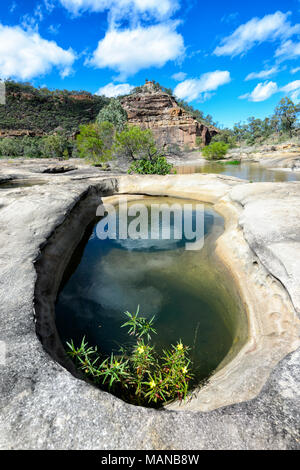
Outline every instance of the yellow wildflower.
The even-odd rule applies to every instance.
[[[181,343],[180,342],[177,346],[177,350],[181,351],[182,349],[183,351],[183,344]]]
[[[182,370],[183,374],[186,374],[188,370],[187,371],[187,367],[183,367]]]
[[[153,388],[157,385],[156,384],[154,380],[152,380],[149,385],[150,385],[151,388]]]
[[[138,353],[141,354],[145,351],[145,347],[143,346],[139,346],[137,349]]]

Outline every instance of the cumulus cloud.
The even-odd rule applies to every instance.
[[[258,84],[251,93],[244,94],[239,97],[241,99],[247,99],[250,101],[257,102],[264,101],[278,91],[278,88],[276,83],[271,81],[270,82],[266,81]]]
[[[134,87],[134,86],[131,85],[126,83],[122,84],[118,84],[110,83],[100,88],[95,94],[98,95],[102,96],[103,95],[110,98],[111,97],[116,97],[122,95],[129,94]]]
[[[214,54],[218,56],[228,55],[235,56],[245,53],[256,45],[266,41],[273,41],[277,39],[286,39],[291,36],[300,32],[300,26],[299,24],[292,26],[288,19],[290,12],[284,13],[278,11],[273,14],[266,15],[262,18],[253,18],[246,23],[239,26],[231,35],[224,38],[219,46],[214,50]]]
[[[13,27],[0,24],[0,78],[13,78],[25,80],[50,72],[53,67],[58,68],[62,77],[65,77],[72,72],[72,66],[76,58],[75,52],[71,49],[66,50],[58,46],[56,42],[43,39],[38,32],[30,30],[26,31],[18,26]]]
[[[183,72],[179,72],[174,74],[173,74],[171,78],[172,78],[177,81],[182,81],[186,78],[187,74]]]
[[[275,55],[280,61],[288,60],[298,58],[300,55],[300,42],[296,43],[291,40],[287,40],[276,50]]]
[[[159,19],[169,18],[179,7],[179,0],[60,0],[60,3],[70,12],[75,15],[79,15],[86,11],[95,12],[102,12],[107,10],[111,12],[114,17],[124,17],[130,14],[134,11],[140,14],[147,14]]]
[[[121,78],[134,74],[140,70],[150,67],[161,67],[170,60],[175,60],[184,54],[184,44],[182,36],[175,31],[177,23],[173,22],[146,27],[140,27],[133,29],[117,30],[113,29],[108,31],[103,39],[99,41],[97,49],[94,52],[92,58],[86,61],[86,64],[99,68],[107,67],[119,71]]]
[[[266,69],[259,72],[253,72],[247,75],[245,79],[245,81],[248,81],[253,79],[262,78],[267,78],[279,72],[279,70],[278,66],[274,66],[269,69]]]
[[[241,99],[247,99],[250,101],[257,102],[264,101],[274,94],[279,92],[290,95],[293,101],[297,101],[300,93],[300,80],[295,80],[282,87],[278,87],[277,83],[270,81],[266,81],[257,85],[251,93],[247,93],[238,97]]]
[[[221,71],[217,70],[217,71],[205,73],[198,78],[185,80],[177,85],[173,93],[180,99],[184,99],[188,101],[192,101],[196,99],[200,99],[203,100],[207,99],[211,96],[210,92],[214,91],[220,86],[230,82],[231,80],[229,71]]]

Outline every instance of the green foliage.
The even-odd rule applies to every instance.
[[[280,101],[278,105],[275,109],[275,117],[277,117],[280,123],[281,130],[284,132],[288,132],[290,137],[292,137],[292,131],[294,130],[297,119],[297,116],[300,111],[300,105],[296,105],[287,97],[283,97]]]
[[[70,135],[77,131],[80,124],[85,124],[94,121],[102,107],[109,103],[109,98],[94,95],[84,91],[77,91],[57,90],[51,91],[46,88],[35,88],[27,83],[17,83],[13,81],[6,81],[6,105],[0,106],[0,129],[19,130],[25,129],[39,133],[52,133],[57,127],[61,127],[66,133]]]
[[[0,154],[1,156],[12,157],[18,157],[23,156],[23,149],[22,140],[18,138],[7,138],[9,137],[0,139]]]
[[[46,158],[62,158],[66,159],[69,158],[70,145],[68,140],[66,136],[58,134],[54,135],[50,135],[42,139],[41,148],[42,156]]]
[[[135,335],[141,338],[146,335],[149,342],[151,338],[151,333],[156,334],[156,330],[153,328],[153,324],[155,316],[153,316],[149,322],[144,318],[139,316],[139,305],[135,314],[132,314],[126,310],[125,315],[130,319],[121,326],[123,327],[130,326],[128,333],[131,335]]]
[[[163,175],[170,174],[173,167],[173,165],[168,163],[164,156],[155,157],[151,160],[144,159],[138,160],[132,163],[128,171],[129,174],[133,173],[142,174],[156,174]]]
[[[263,142],[267,139],[273,136],[277,136],[277,141],[281,142],[293,136],[297,129],[297,117],[300,111],[300,106],[295,104],[287,97],[281,99],[278,105],[275,109],[274,113],[271,117],[267,117],[263,120],[253,117],[249,117],[246,124],[236,123],[233,129],[233,134],[235,137],[237,142],[246,142],[246,144],[251,145],[259,144]]]
[[[213,136],[211,142],[223,142],[227,144],[228,146],[228,148],[235,148],[236,146],[236,137],[230,129],[221,129],[218,135]]]
[[[231,160],[233,161],[219,162],[220,164],[229,165],[240,165],[241,163],[241,161],[239,160]]]
[[[170,173],[173,166],[167,163],[166,159],[157,148],[152,132],[148,129],[144,130],[137,126],[126,126],[122,132],[116,133],[115,140],[115,145],[114,147],[117,154],[122,155],[133,161],[127,173],[152,174],[159,174],[164,175]]]
[[[144,159],[150,159],[150,160],[158,155],[158,151],[151,130],[148,129],[144,130],[137,126],[126,126],[123,131],[116,133],[115,140],[115,148],[118,153],[132,160],[135,160],[139,158]]]
[[[151,334],[156,332],[153,326],[155,316],[149,321],[143,317],[139,317],[139,307],[134,315],[129,312],[125,313],[129,320],[120,327],[129,327],[128,333],[134,342],[129,347],[122,347],[119,355],[112,354],[108,357],[104,357],[98,352],[97,347],[89,347],[84,337],[79,347],[75,346],[73,341],[67,342],[68,352],[79,369],[96,384],[102,386],[128,402],[139,405],[147,405],[156,406],[177,398],[182,400],[186,398],[192,376],[191,369],[191,363],[188,352],[189,348],[179,341],[176,346],[172,345],[168,350],[164,350],[161,355],[157,354],[154,347],[150,344]]]
[[[0,139],[0,155],[4,157],[46,158],[60,158],[67,159],[72,155],[73,149],[73,142],[64,135],[60,134],[55,134],[44,137],[32,137],[28,136],[22,137],[9,137]]]
[[[80,126],[80,132],[77,136],[76,141],[78,151],[81,158],[86,158],[94,164],[99,164],[107,161],[112,158],[112,148],[114,140],[114,126],[109,122],[100,122],[102,123],[89,124]]]
[[[38,158],[42,157],[42,139],[38,137],[32,137],[26,136],[22,138],[24,139],[20,139],[23,150],[23,156],[27,158]]]
[[[118,99],[111,99],[110,103],[106,106],[102,108],[97,117],[96,122],[99,124],[103,122],[107,122],[111,123],[118,132],[121,132],[124,128],[128,119],[126,111],[123,108],[120,103]]]
[[[216,160],[221,159],[226,155],[228,148],[228,144],[227,144],[223,142],[213,142],[207,146],[202,149],[202,155],[206,157],[204,158],[210,159],[214,159]]]

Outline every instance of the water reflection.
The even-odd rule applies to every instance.
[[[277,182],[300,181],[300,172],[273,170],[267,168],[255,162],[243,162],[237,165],[227,163],[215,162],[208,162],[201,165],[184,165],[176,167],[177,174],[207,173],[221,174],[235,177],[255,182]]]
[[[149,317],[156,313],[156,327],[159,333],[155,338],[155,343],[160,350],[174,344],[179,339],[191,346],[197,380],[207,377],[221,362],[229,351],[236,352],[244,342],[247,334],[246,317],[234,285],[224,266],[219,263],[214,254],[215,239],[223,232],[223,218],[206,206],[204,249],[197,251],[187,251],[182,244],[169,246],[157,244],[133,247],[134,241],[128,246],[108,240],[100,240],[95,236],[96,224],[93,225],[83,241],[76,251],[67,270],[56,305],[56,324],[63,343],[72,339],[79,342],[84,334],[90,344],[98,345],[99,349],[106,354],[118,350],[119,345],[128,342],[128,336],[120,326],[124,320],[124,311],[129,310],[134,311],[140,304],[141,314]],[[161,204],[162,198],[147,198],[147,203]],[[180,200],[182,204],[192,202]],[[170,204],[178,201],[170,199]]]

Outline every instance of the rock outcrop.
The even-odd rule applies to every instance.
[[[203,145],[209,144],[213,135],[216,135],[219,131],[213,127],[209,127],[198,121],[182,108],[178,104],[175,98],[167,93],[155,87],[153,82],[146,82],[146,84],[137,92],[123,98],[122,104],[128,115],[128,120],[130,124],[137,125],[143,128],[151,129],[157,142],[163,146],[176,145],[182,148],[192,148],[196,147],[196,138],[201,137]]]

